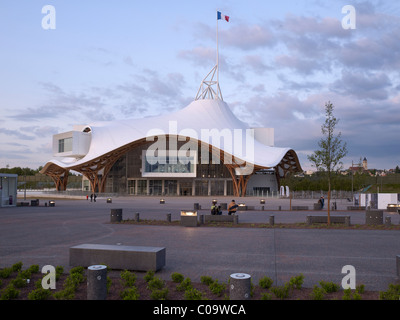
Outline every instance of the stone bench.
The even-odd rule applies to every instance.
[[[237,224],[238,222],[238,215],[203,215],[204,223],[209,222],[231,222]]]
[[[364,206],[347,206],[347,210],[351,211],[352,210],[364,210],[367,208]]]
[[[166,262],[166,248],[162,247],[132,246],[116,245],[94,244],[82,244],[70,248],[69,252],[70,264],[72,266],[79,266],[88,267],[92,265],[104,264],[112,269],[123,270],[148,271],[150,270],[157,271],[164,267]]]
[[[387,210],[385,211],[392,212],[398,212],[400,209],[400,204],[388,204],[387,206]]]
[[[306,221],[307,225],[310,225],[314,223],[327,223],[328,221],[328,217],[326,216],[312,216],[310,215],[306,217]],[[346,226],[350,226],[350,216],[330,216],[330,219],[331,223],[336,223],[345,224]]]
[[[303,210],[309,210],[309,207],[307,206],[292,206],[292,210],[294,211]]]

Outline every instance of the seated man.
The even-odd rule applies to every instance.
[[[236,213],[238,205],[235,202],[235,200],[231,200],[233,201],[229,204],[228,209],[228,214],[231,215]]]
[[[211,215],[217,215],[218,213],[218,208],[216,204],[216,203],[213,202],[212,206],[211,207]]]

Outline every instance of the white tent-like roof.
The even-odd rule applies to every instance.
[[[108,166],[112,163],[137,142],[145,140],[152,141],[154,136],[164,135],[176,135],[189,138],[210,145],[214,148],[222,151],[226,154],[232,155],[233,159],[245,161],[259,168],[272,168],[279,169],[279,175],[283,176],[287,171],[300,171],[301,169],[296,153],[290,148],[282,148],[267,146],[254,139],[249,126],[235,117],[227,104],[219,99],[203,99],[194,101],[184,108],[175,112],[158,116],[139,119],[102,122],[97,122],[87,125],[91,130],[91,141],[87,154],[79,159],[68,158],[61,160],[50,160],[41,172],[56,177],[70,170],[74,170],[82,173],[87,176],[89,172],[99,173],[99,171]]]

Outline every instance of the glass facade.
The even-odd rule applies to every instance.
[[[216,164],[211,162],[212,157],[210,151],[209,154],[210,163],[201,163],[201,147],[195,153],[197,159],[188,157],[188,163],[183,163],[171,161],[169,157],[161,158],[163,161],[157,161],[153,158],[146,159],[146,151],[153,142],[149,142],[132,149],[118,159],[109,172],[107,178],[105,188],[105,193],[113,193],[133,195],[174,196],[174,195],[185,196],[212,196],[216,195],[227,196],[234,194],[232,179],[228,169],[222,163]],[[268,186],[262,185],[251,185],[251,190],[257,194],[265,194]],[[178,143],[178,150],[184,142]]]

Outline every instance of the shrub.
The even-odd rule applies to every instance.
[[[289,284],[291,287],[295,287],[297,289],[301,289],[302,285],[304,281],[304,275],[302,274],[298,275],[300,276],[293,277],[290,279]]]
[[[200,280],[201,282],[202,283],[208,286],[215,281],[211,278],[213,277],[207,276],[201,276]]]
[[[389,284],[389,287],[387,291],[385,291],[379,292],[379,299],[382,300],[399,300],[400,298],[400,283],[399,285]]]
[[[132,288],[127,288],[122,291],[120,295],[123,300],[139,300],[140,296],[140,295],[136,287],[130,287]]]
[[[191,287],[185,291],[184,296],[185,300],[202,300],[203,298],[203,293],[200,291],[196,289]]]
[[[351,292],[353,291],[349,288],[343,291],[344,293],[342,297],[343,300],[361,300],[361,295],[357,292]]]
[[[0,278],[1,278],[5,279],[9,277],[13,271],[12,268],[5,268],[1,270],[0,271]]]
[[[165,288],[161,289],[156,289],[152,291],[151,296],[150,294],[151,299],[156,300],[167,300],[168,292],[168,288]]]
[[[56,280],[57,282],[63,273],[64,271],[64,268],[61,266],[56,266],[55,270],[56,274]]]
[[[181,283],[184,279],[184,276],[182,274],[175,272],[171,274],[171,278],[173,282],[177,283]]]
[[[360,294],[363,294],[365,291],[365,285],[363,284],[356,286],[356,292]]]
[[[122,272],[121,273],[121,277],[123,281],[124,279],[124,286],[127,287],[133,287],[135,284],[137,277],[135,273],[128,271],[130,270],[126,270]]]
[[[23,263],[22,262],[18,262],[14,264],[14,266],[13,264],[11,268],[13,272],[17,272],[21,270],[22,268]]]
[[[282,299],[288,298],[290,294],[290,290],[291,288],[290,284],[286,283],[282,286],[271,287],[271,289],[270,289],[274,294],[277,298]]]
[[[27,269],[31,274],[34,273],[38,273],[39,271],[39,265],[32,265]]]
[[[18,298],[20,291],[15,288],[12,284],[10,284],[0,292],[0,300],[9,300]]]
[[[153,277],[153,279],[148,282],[148,289],[152,290],[153,291],[158,289],[162,289],[164,287],[165,283],[164,281],[157,277]]]
[[[85,279],[84,278],[83,274],[79,273],[71,273],[66,279],[64,283],[65,288],[66,287],[70,287],[76,290],[80,283],[84,282]]]
[[[185,278],[176,288],[177,291],[184,291],[188,290],[192,288],[191,279],[189,278]]]
[[[324,288],[319,287],[316,285],[314,285],[313,290],[310,294],[310,297],[314,300],[323,300],[325,297],[326,292]]]
[[[36,288],[28,294],[28,299],[31,300],[47,300],[51,295],[50,289]]]
[[[58,300],[71,300],[75,298],[75,289],[72,287],[65,287],[64,289],[60,291],[53,294],[53,297]]]
[[[224,291],[225,291],[226,287],[227,286],[223,283],[220,284],[218,281],[219,280],[216,280],[210,284],[209,287],[210,291],[214,294],[218,296],[221,296]]]
[[[272,300],[272,295],[269,293],[263,293],[261,297],[261,300]]]
[[[330,282],[320,281],[319,283],[324,290],[328,293],[337,292],[339,289],[339,285],[335,284],[336,283]]]
[[[24,278],[20,275],[22,274],[18,274],[16,278],[10,281],[11,284],[16,288],[22,288],[26,286],[27,286],[27,279]]]
[[[259,286],[264,289],[268,289],[272,286],[273,280],[270,278],[266,276],[262,278],[259,281]]]
[[[147,283],[153,279],[154,277],[155,272],[153,270],[149,270],[144,277],[144,279]]]
[[[74,267],[70,270],[70,274],[76,274],[74,273],[82,274],[83,276],[84,270],[85,269],[81,266],[76,266],[78,267]]]

